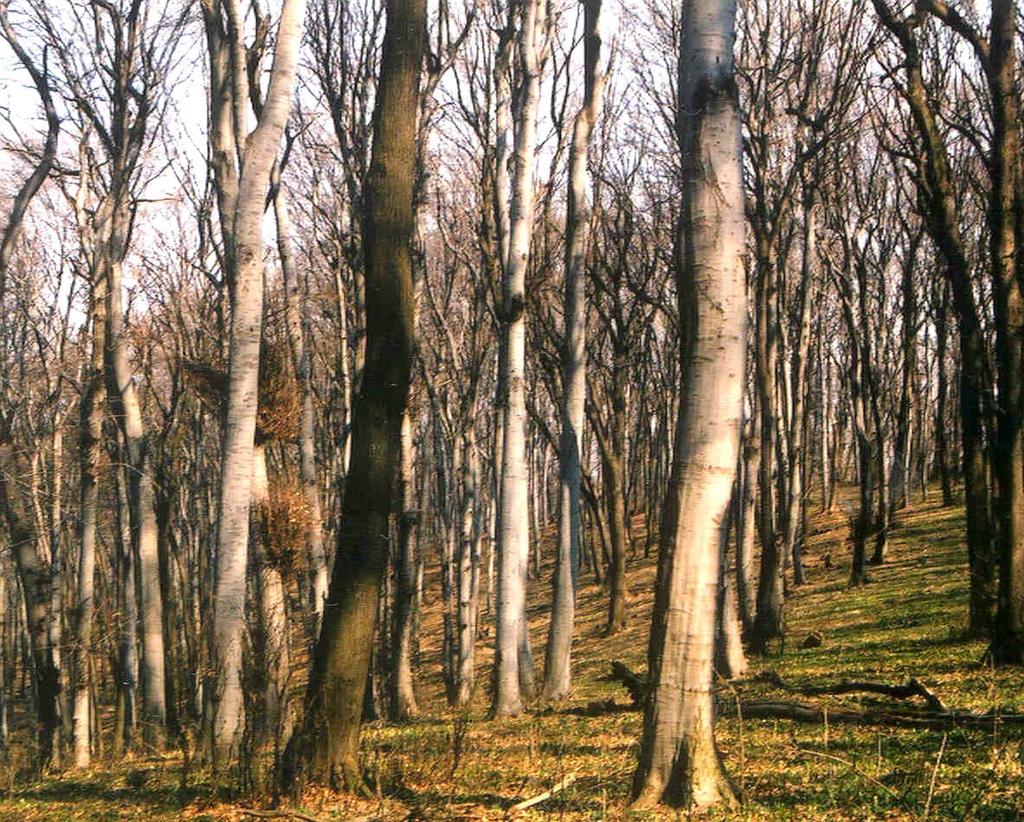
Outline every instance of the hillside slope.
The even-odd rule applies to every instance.
[[[630,623],[626,632],[603,638],[605,594],[586,579],[580,595],[578,632],[574,652],[576,690],[570,703],[556,706],[534,705],[530,714],[514,720],[487,721],[484,686],[470,712],[454,714],[444,704],[439,662],[440,607],[433,584],[423,608],[420,691],[425,718],[403,727],[377,723],[367,730],[364,746],[367,768],[381,788],[378,801],[356,802],[313,790],[303,798],[303,809],[323,819],[501,819],[515,805],[571,775],[572,784],[520,816],[524,818],[590,819],[655,818],[655,814],[632,815],[625,809],[641,719],[623,688],[606,677],[613,659],[643,671],[655,568],[653,558],[629,563]],[[779,656],[751,660],[750,677],[722,688],[722,700],[795,699],[831,706],[887,710],[906,705],[881,696],[807,697],[787,695],[753,676],[771,670],[791,685],[828,685],[848,678],[898,684],[913,675],[953,708],[1024,712],[1024,671],[993,671],[983,666],[984,643],[965,638],[967,585],[961,508],[942,509],[933,502],[916,504],[896,518],[887,565],[872,570],[872,583],[861,589],[848,589],[849,558],[842,518],[812,518],[807,548],[808,584],[793,592],[787,604],[789,640]],[[815,724],[723,717],[718,724],[721,753],[745,801],[741,810],[717,813],[717,818],[761,820],[966,819],[1010,820],[1024,816],[1024,728],[998,725],[950,730]],[[181,789],[181,758],[168,755],[8,790],[0,802],[0,819],[52,819],[247,818],[239,806],[211,801],[208,782],[200,779]],[[531,584],[531,631],[537,665],[542,665],[548,592],[546,579]],[[490,650],[485,636],[478,680],[486,685]],[[813,631],[822,634],[821,647],[804,649],[801,642]]]

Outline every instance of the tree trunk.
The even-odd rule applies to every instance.
[[[602,493],[607,514],[610,553],[607,577],[609,593],[609,602],[604,634],[610,636],[624,629],[626,625],[626,531],[625,504],[623,488],[623,470],[620,434],[625,434],[618,424],[622,418],[617,411],[613,411],[613,430],[610,434],[612,441],[605,437],[599,437],[602,462]]]
[[[58,747],[61,718],[59,703],[61,675],[55,660],[55,648],[50,641],[50,603],[53,587],[51,579],[55,571],[38,548],[37,534],[30,506],[19,489],[21,480],[29,471],[27,460],[10,440],[6,431],[0,430],[0,511],[4,516],[11,542],[13,557],[20,581],[25,611],[25,623],[28,640],[33,700],[36,712],[36,742],[35,765],[41,771],[56,763],[59,753]]]
[[[917,378],[917,298],[913,275],[915,268],[920,232],[913,238],[903,266],[901,287],[902,303],[902,322],[901,337],[902,359],[900,393],[890,485],[890,512],[904,509],[907,504],[912,436],[914,388]]]
[[[259,737],[277,742],[288,737],[291,729],[287,695],[291,667],[284,580],[277,559],[272,554],[269,543],[269,519],[272,514],[265,442],[258,442],[254,445],[251,502],[251,520],[249,533],[253,588],[258,623],[251,629],[253,681],[260,683],[260,693],[250,695],[260,707],[260,713],[250,721]]]
[[[401,431],[399,484],[398,545],[394,558],[395,578],[394,622],[392,632],[392,656],[390,713],[393,720],[405,720],[416,716],[419,712],[414,687],[413,666],[414,630],[416,619],[416,581],[418,560],[417,528],[419,517],[415,497],[415,451],[408,409],[402,419]]]
[[[302,297],[292,247],[292,230],[287,193],[277,179],[274,191],[274,208],[277,231],[277,242],[284,284],[288,339],[300,395],[299,452],[299,468],[303,494],[308,512],[305,524],[306,536],[306,551],[309,563],[312,606],[318,622],[322,612],[324,599],[327,593],[328,565],[322,537],[322,518],[315,444],[316,426],[311,368],[312,360],[307,344],[306,317],[302,307]]]
[[[739,492],[736,537],[736,574],[737,578],[736,591],[739,616],[744,632],[749,631],[753,624],[756,611],[756,589],[754,579],[755,567],[756,493],[760,462],[759,432],[755,416],[745,422],[743,430],[741,474],[738,485]]]
[[[783,583],[784,555],[777,528],[775,499],[777,390],[776,385],[778,346],[776,335],[777,291],[771,257],[766,240],[760,238],[758,256],[756,367],[760,432],[759,497],[757,523],[761,546],[761,558],[757,594],[757,609],[754,624],[750,633],[751,649],[756,653],[766,653],[772,641],[784,635],[784,587]]]
[[[684,164],[678,298],[685,333],[681,363],[687,389],[681,396],[673,472],[667,497],[648,660],[652,690],[646,702],[640,756],[633,784],[634,807],[645,808],[663,802],[694,810],[736,800],[715,745],[712,684],[721,548],[739,455],[746,348],[746,291],[742,260],[745,228],[739,107],[733,73],[735,5],[731,0],[707,3],[688,0],[684,3],[682,40],[679,63],[681,111],[677,121]]]
[[[464,437],[462,467],[462,521],[457,572],[458,606],[457,622],[458,626],[455,702],[458,707],[466,707],[472,699],[475,676],[475,653],[478,624],[480,580],[480,542],[484,527],[481,500],[479,492],[480,482],[478,461],[475,451],[475,433],[471,423]]]
[[[1021,146],[1016,68],[1017,7],[1015,0],[993,0],[990,31],[990,54],[986,72],[992,100],[993,133],[990,166],[992,181],[989,209],[991,266],[999,401],[995,466],[998,483],[998,502],[999,596],[992,645],[994,662],[1024,664],[1024,289],[1021,282],[1022,265],[1017,245],[1022,223],[1020,210],[1024,205],[1019,179]]]
[[[564,336],[562,351],[562,374],[561,433],[559,445],[559,469],[558,544],[553,590],[553,601],[545,663],[544,696],[555,701],[567,698],[571,687],[571,650],[575,616],[575,600],[581,552],[581,467],[582,433],[585,416],[586,377],[585,343],[586,323],[585,267],[587,260],[591,207],[587,164],[591,134],[601,111],[605,75],[601,66],[601,22],[602,0],[587,0],[584,5],[584,100],[574,123],[568,170],[569,182],[566,218],[565,305]]]
[[[810,340],[813,268],[816,263],[816,227],[813,196],[810,192],[805,192],[802,205],[803,229],[798,335],[791,357],[792,391],[792,406],[789,427],[789,457],[785,469],[789,477],[786,514],[784,524],[783,549],[791,557],[795,584],[802,585],[805,581],[802,559],[804,488],[803,484],[805,455],[805,397],[807,393],[807,371],[810,354]]]
[[[949,304],[948,285],[943,285],[941,303],[936,308],[936,366],[937,378],[934,435],[937,468],[939,474],[943,506],[950,507],[953,503],[953,496],[946,422],[948,403],[948,379],[946,367],[948,344],[948,314]],[[968,448],[968,420],[964,417],[961,421],[964,449]],[[965,485],[969,482],[967,475],[968,466],[965,457]],[[961,370],[971,368],[969,364],[961,363]],[[962,377],[961,384],[961,402],[963,402],[963,381]],[[963,331],[959,334],[963,341]]]
[[[143,741],[152,748],[160,749],[164,746],[166,718],[165,667],[165,641],[163,625],[163,600],[160,584],[157,523],[156,519],[151,444],[145,430],[138,396],[132,376],[124,335],[124,311],[122,305],[122,264],[126,251],[126,233],[120,215],[113,222],[108,269],[106,353],[107,393],[113,414],[118,421],[124,442],[131,541],[128,548],[134,555],[132,564],[139,583],[139,610],[141,646],[141,667]]]
[[[514,177],[511,189],[508,250],[504,272],[501,305],[505,386],[502,454],[498,525],[498,578],[495,661],[495,689],[491,712],[495,716],[520,714],[523,709],[522,681],[529,672],[523,654],[526,635],[526,566],[528,558],[528,468],[526,458],[525,346],[526,342],[526,274],[529,261],[534,208],[534,161],[541,74],[541,52],[546,29],[546,4],[540,0],[525,0],[519,8],[518,48],[521,89],[514,102],[515,137],[514,152]]]
[[[417,124],[409,112],[416,110],[424,42],[426,38],[426,6],[424,0],[389,0],[374,118],[372,158],[364,192],[365,212],[363,239],[366,285],[366,359],[353,417],[352,458],[331,581],[320,634],[315,647],[302,720],[285,753],[281,776],[285,787],[297,787],[308,778],[353,790],[366,791],[358,764],[358,745],[364,694],[378,612],[379,589],[388,559],[388,525],[394,476],[400,453],[400,429],[407,402],[414,345],[412,255]]]
[[[123,475],[115,470],[113,474],[117,500],[117,525],[116,580],[120,618],[116,672],[117,678],[117,720],[112,742],[112,754],[118,758],[133,747],[136,725],[136,692],[137,688],[136,671],[138,667],[136,648],[138,621],[136,574],[129,509],[130,505]]]
[[[93,621],[95,610],[94,592],[95,588],[96,545],[99,516],[99,477],[102,449],[105,390],[104,375],[104,359],[106,328],[106,272],[94,264],[90,311],[91,333],[91,350],[80,407],[79,442],[80,482],[80,537],[78,563],[78,580],[75,625],[72,732],[73,736],[73,761],[76,768],[88,767],[91,759],[91,696],[90,681]]]
[[[306,4],[306,0],[285,0],[280,17],[270,83],[256,129],[245,136],[246,109],[249,99],[240,0],[225,0],[231,51],[231,103],[234,108],[234,127],[242,134],[234,139],[243,156],[234,206],[221,211],[230,241],[228,257],[232,290],[232,321],[230,335],[227,401],[223,439],[223,462],[219,496],[213,626],[214,688],[211,750],[215,764],[231,765],[239,753],[244,709],[241,678],[243,651],[250,512],[263,304],[263,252],[262,221],[271,171],[290,110]]]

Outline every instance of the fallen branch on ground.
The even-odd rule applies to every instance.
[[[940,712],[909,712],[903,713],[845,708],[830,708],[815,704],[784,701],[744,701],[740,707],[744,719],[786,719],[809,724],[856,724],[861,725],[944,729],[951,726],[980,727],[990,728],[994,723],[1018,725],[1024,725],[1024,714],[976,713],[952,711]],[[735,709],[727,702],[722,702],[722,715],[735,715]]]
[[[838,695],[857,693],[873,693],[897,699],[923,698],[932,712],[947,713],[948,709],[941,699],[915,677],[910,677],[901,685],[892,685],[878,682],[845,680],[835,685],[813,686],[799,686],[788,684],[774,671],[766,671],[755,678],[755,681],[766,683],[787,691],[807,696]]]
[[[556,783],[549,789],[535,796],[522,801],[511,807],[513,811],[519,811],[527,809],[548,799],[571,784],[576,781],[577,777],[576,773],[569,773]]]
[[[770,673],[752,681],[768,682],[784,689],[807,695],[832,695],[863,692],[877,693],[903,699],[920,696],[928,703],[929,710],[886,711],[824,706],[812,703],[766,700],[738,701],[722,700],[719,707],[724,716],[735,716],[739,711],[745,719],[784,719],[811,724],[833,723],[899,727],[947,729],[952,726],[990,728],[996,723],[1007,725],[1024,725],[1024,714],[998,711],[975,713],[947,708],[942,701],[915,678],[909,679],[904,685],[896,686],[878,683],[846,681],[837,685],[796,687],[787,686],[776,674]],[[610,679],[622,683],[630,693],[635,708],[641,707],[648,688],[646,678],[633,672],[621,662],[613,662]]]

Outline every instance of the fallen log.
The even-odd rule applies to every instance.
[[[767,700],[736,700],[735,695],[719,700],[718,708],[723,716],[741,716],[745,719],[782,719],[811,724],[854,724],[874,726],[947,729],[951,727],[979,727],[990,728],[995,724],[1024,725],[1024,714],[998,711],[975,713],[950,709],[915,677],[900,685],[889,685],[882,683],[848,681],[828,686],[789,686],[773,671],[747,681],[765,683],[805,695],[838,695],[861,692],[876,693],[900,699],[922,697],[928,705],[928,710],[887,711],[825,706],[814,703]],[[631,695],[634,709],[642,707],[648,686],[646,678],[632,671],[623,662],[612,662],[610,680],[621,682]]]
[[[952,711],[940,712],[908,712],[904,713],[821,706],[816,704],[785,701],[740,701],[738,711],[735,703],[724,700],[719,707],[725,717],[741,715],[743,719],[786,719],[808,724],[852,724],[874,726],[944,729],[957,726],[990,728],[995,724],[1024,725],[1024,714],[1014,713],[976,713]]]
[[[807,696],[838,695],[857,693],[872,693],[896,699],[910,699],[916,697],[922,697],[931,710],[940,713],[947,713],[948,709],[941,699],[915,677],[909,677],[902,685],[892,685],[878,682],[845,680],[837,684],[820,686],[798,686],[787,684],[775,671],[767,671],[756,677],[755,681],[763,682],[786,691]]]

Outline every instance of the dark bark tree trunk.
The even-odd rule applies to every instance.
[[[320,635],[315,647],[302,720],[286,749],[281,776],[284,787],[291,789],[310,779],[357,791],[367,790],[358,766],[358,745],[364,694],[378,612],[380,588],[388,557],[387,537],[392,485],[400,453],[400,427],[407,403],[414,343],[412,257],[417,122],[408,113],[417,110],[421,63],[426,35],[426,0],[389,0],[374,118],[372,160],[366,183],[363,243],[366,285],[366,359],[353,417],[352,455],[334,565]]]

